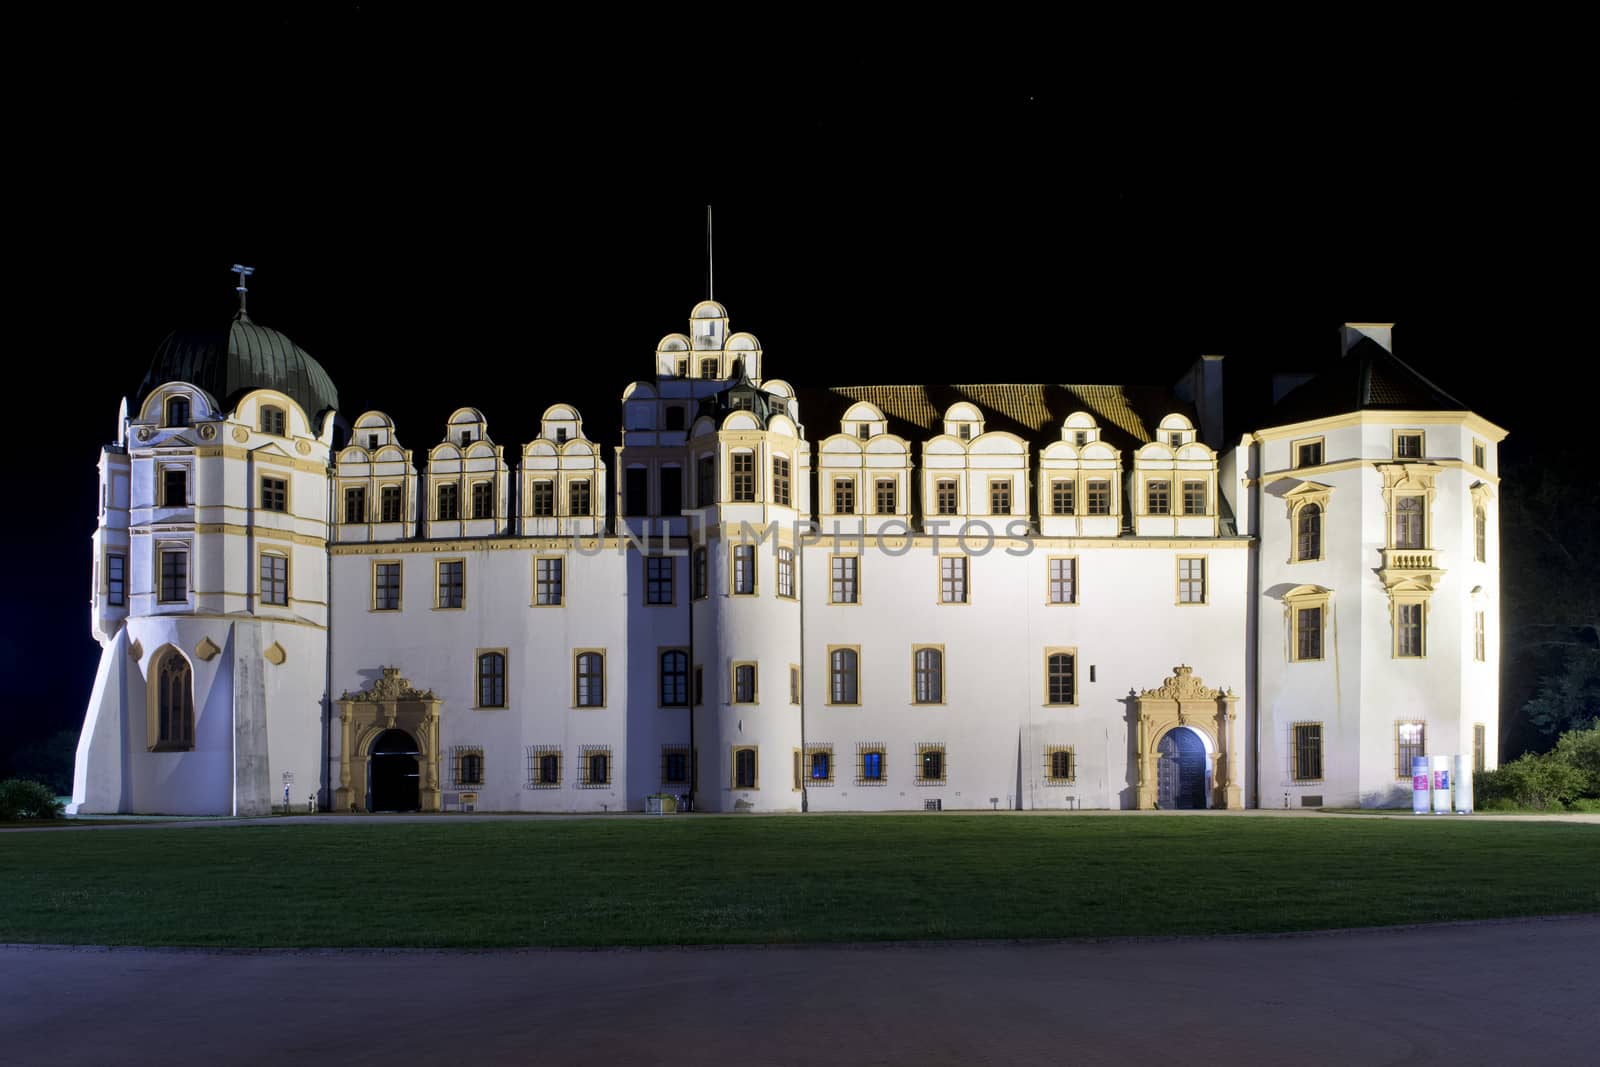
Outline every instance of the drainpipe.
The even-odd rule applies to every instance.
[[[697,682],[698,676],[695,661],[695,632],[694,623],[696,596],[694,585],[697,576],[696,561],[698,549],[693,531],[696,526],[694,520],[685,515],[690,566],[689,573],[690,596],[686,598],[688,602],[688,633],[687,678],[689,725],[689,794],[691,810],[697,808],[697,756],[695,744],[695,718],[699,695]],[[707,561],[706,590],[709,599],[709,556]]]
[[[800,773],[801,813],[809,812],[809,797],[808,792],[809,770],[806,742],[805,715],[806,686],[804,679],[805,647],[804,628],[804,616],[805,594],[803,553],[797,531],[794,548],[796,567],[798,625],[800,684]],[[837,777],[837,766],[829,769]],[[836,752],[831,758],[837,760]]]
[[[335,500],[335,465],[332,461],[333,451],[330,443],[330,461],[327,467],[327,509],[325,517],[325,660],[324,729],[324,744],[321,776],[323,780],[320,810],[332,812],[331,757],[331,696],[334,629],[332,625],[333,609],[332,557],[331,550],[333,540],[332,517]]]
[[[1262,711],[1259,687],[1261,644],[1260,583],[1262,515],[1261,492],[1261,445],[1248,433],[1243,442],[1247,450],[1247,466],[1249,505],[1252,538],[1248,551],[1251,562],[1247,584],[1250,607],[1247,612],[1247,626],[1253,621],[1252,645],[1247,658],[1248,671],[1247,690],[1254,711],[1251,735],[1251,764],[1254,772],[1251,778],[1251,797],[1246,806],[1261,807],[1260,785],[1262,774],[1260,763]]]

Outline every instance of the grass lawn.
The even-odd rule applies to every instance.
[[[0,835],[0,942],[237,946],[560,946],[1175,934],[1295,930],[1600,910],[1600,826],[1442,820],[929,816],[914,815],[419,823],[118,830]]]

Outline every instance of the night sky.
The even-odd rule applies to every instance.
[[[553,401],[577,402],[591,434],[614,442],[621,388],[650,371],[654,346],[705,294],[704,205],[716,206],[716,298],[763,343],[768,374],[808,386],[872,382],[1171,382],[1201,353],[1224,354],[1230,374],[1315,367],[1335,357],[1341,321],[1395,321],[1396,354],[1511,433],[1507,458],[1549,447],[1576,406],[1592,343],[1574,324],[1589,287],[1561,253],[1585,209],[1558,86],[1536,107],[1492,81],[1444,79],[1428,91],[1397,92],[1387,64],[1356,56],[1300,56],[1323,71],[1170,65],[1133,56],[1110,77],[1021,53],[1002,76],[934,63],[888,75],[865,53],[746,65],[732,60],[692,76],[679,57],[614,57],[630,77],[575,73],[559,44],[476,23],[442,27],[335,6],[263,18],[240,8],[221,22],[103,27],[45,73],[13,130],[12,301],[13,446],[26,467],[2,525],[9,564],[0,665],[13,697],[0,722],[0,751],[81,722],[99,651],[86,625],[98,453],[163,336],[181,324],[224,323],[236,305],[230,264],[252,264],[251,316],[288,334],[330,371],[348,418],[375,406],[395,415],[403,444],[424,453],[457,405],[479,406],[510,457]]]

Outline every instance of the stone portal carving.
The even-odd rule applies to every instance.
[[[1233,734],[1237,697],[1230,691],[1206,687],[1189,666],[1179,664],[1159,688],[1141,691],[1136,699],[1138,730],[1136,757],[1139,777],[1135,805],[1142,810],[1156,808],[1158,748],[1161,739],[1173,729],[1186,726],[1205,736],[1212,766],[1212,790],[1208,800],[1212,808],[1241,808],[1243,804]]]
[[[366,690],[353,694],[346,690],[336,702],[340,724],[339,781],[334,793],[333,807],[335,811],[363,810],[367,789],[367,755],[373,740],[390,728],[406,730],[418,744],[420,808],[425,811],[440,811],[440,792],[438,762],[440,701],[431,690],[419,690],[400,675],[398,667],[382,667],[381,676]]]

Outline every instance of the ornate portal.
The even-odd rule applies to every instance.
[[[339,782],[334,794],[334,811],[363,810],[368,790],[368,758],[373,742],[387,730],[398,729],[407,732],[416,741],[421,811],[440,811],[440,790],[438,766],[440,701],[431,690],[418,690],[393,667],[383,667],[381,675],[369,689],[353,694],[346,690],[337,702],[340,725]]]
[[[1210,764],[1210,808],[1242,808],[1242,794],[1233,740],[1236,698],[1232,691],[1206,687],[1189,666],[1179,665],[1161,687],[1142,691],[1136,699],[1138,726],[1136,758],[1138,769],[1137,806],[1140,810],[1157,808],[1159,763],[1161,742],[1172,730],[1186,726],[1204,739]]]

